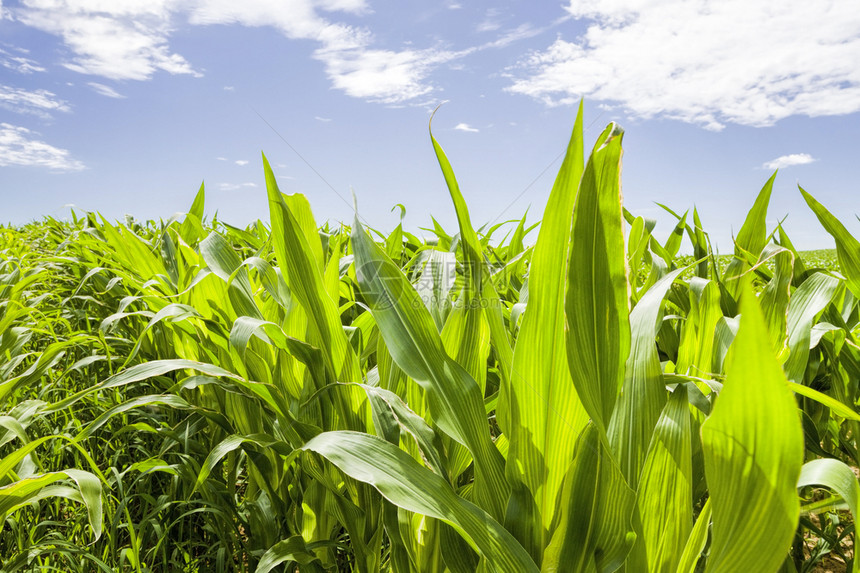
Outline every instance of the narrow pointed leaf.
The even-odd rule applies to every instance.
[[[567,356],[572,378],[580,399],[591,417],[604,433],[609,422],[624,375],[624,365],[630,348],[630,330],[628,320],[628,288],[622,226],[623,220],[620,183],[622,130],[612,123],[603,133],[585,168],[575,206],[568,266],[568,286],[565,305],[567,321]]]
[[[471,503],[459,497],[444,479],[420,465],[405,452],[378,437],[354,432],[340,431],[321,434],[304,445],[303,449],[320,454],[354,479],[372,485],[388,500],[398,506],[413,512],[443,520],[453,526],[484,558],[491,569],[500,573],[537,573],[538,569],[527,553],[505,529],[488,514]]]
[[[500,389],[499,409],[506,409],[505,418],[511,420],[505,430],[510,443],[507,464],[507,474],[525,486],[540,515],[528,516],[518,510],[514,520],[520,525],[532,530],[531,541],[539,552],[550,541],[544,538],[555,516],[560,488],[573,456],[577,438],[587,422],[588,417],[576,393],[566,359],[564,341],[564,297],[571,216],[583,167],[582,111],[581,105],[565,157],[552,189],[544,214],[539,235],[533,251],[529,271],[528,304],[525,311],[514,351],[511,385]]]
[[[774,172],[759,193],[756,199],[735,239],[735,255],[727,267],[723,275],[723,281],[728,291],[734,299],[739,299],[741,282],[738,278],[751,267],[746,260],[745,252],[756,260],[767,242],[767,233],[766,220],[768,205],[777,173]]]
[[[482,396],[477,383],[458,363],[448,356],[430,315],[416,291],[400,270],[372,240],[356,217],[353,228],[352,243],[356,258],[356,273],[361,290],[369,303],[378,326],[394,361],[403,371],[425,389],[429,397],[431,414],[441,430],[469,449],[475,461],[475,498],[479,505],[490,512],[497,520],[501,518],[509,489],[504,476],[504,461],[490,438]]]
[[[663,411],[667,396],[658,350],[655,341],[664,297],[678,276],[685,269],[676,269],[661,279],[648,290],[630,314],[630,325],[632,337],[631,351],[626,365],[623,389],[615,409],[609,429],[609,440],[624,475],[633,489],[638,488],[639,474],[642,469],[655,426]]]
[[[799,187],[801,194],[824,228],[834,239],[836,243],[837,257],[842,274],[846,277],[848,287],[855,296],[860,298],[860,241],[850,234],[843,224],[809,193]]]
[[[693,527],[692,518],[692,460],[690,415],[686,387],[679,385],[670,398],[657,424],[639,484],[637,501],[642,529],[642,541],[647,557],[647,571],[655,573],[661,572],[673,573],[681,561],[684,549]]]
[[[713,504],[713,540],[706,571],[710,573],[725,573],[747,570],[775,572],[783,563],[795,531],[799,516],[799,503],[795,487],[803,459],[803,432],[795,400],[784,375],[770,347],[769,338],[763,316],[751,288],[746,286],[742,299],[740,328],[731,349],[726,381],[711,415],[703,424],[701,429],[706,474]],[[767,516],[767,527],[763,527],[750,515]]]
[[[562,508],[560,523],[545,553],[541,571],[545,573],[609,573],[617,570],[624,562],[636,538],[631,522],[635,504],[635,494],[628,486],[607,447],[599,429],[591,423],[584,431],[577,445],[577,452],[566,480],[561,500]]]
[[[802,385],[809,356],[810,348],[811,330],[816,317],[824,310],[834,297],[840,284],[839,280],[827,274],[821,273],[815,273],[808,277],[795,291],[790,298],[787,314],[787,329],[789,356],[784,366],[785,373],[789,380]]]

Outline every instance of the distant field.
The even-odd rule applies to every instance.
[[[839,266],[835,249],[821,249],[819,250],[798,251],[802,261],[807,270],[813,269],[817,269],[839,271]],[[729,263],[733,257],[732,255],[718,255],[716,258],[720,273],[724,272]],[[695,262],[693,255],[681,255],[676,258],[676,264],[680,267],[686,266]],[[681,275],[686,278],[694,274],[691,269]],[[768,269],[773,270],[773,264],[771,260],[764,264]]]
[[[820,250],[802,251],[799,252],[805,265],[809,268],[820,268],[830,270],[838,270],[838,263],[835,249],[824,249]]]

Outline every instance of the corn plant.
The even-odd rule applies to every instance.
[[[448,158],[431,132],[431,141],[460,225],[449,233],[434,219],[423,240],[397,225],[389,234],[366,228],[357,212],[352,226],[318,227],[306,197],[282,193],[264,156],[270,220],[241,229],[205,216],[205,190],[201,186],[188,212],[164,221],[108,221],[94,212],[0,231],[0,516],[0,570],[257,571],[573,571],[805,571],[829,551],[859,570],[846,551],[845,512],[858,513],[858,430],[860,243],[811,194],[800,192],[836,245],[836,266],[798,252],[781,224],[769,232],[765,223],[775,174],[757,196],[728,256],[714,252],[697,212],[672,214],[678,220],[665,242],[655,239],[655,224],[624,209],[621,193],[622,129],[610,123],[586,157],[581,108],[539,227],[523,218],[476,230]],[[686,238],[692,257],[679,256]]]

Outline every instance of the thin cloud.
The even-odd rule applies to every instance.
[[[224,86],[223,89],[224,91],[228,91],[232,92],[235,91],[235,87],[233,86]]]
[[[551,26],[536,28],[528,23],[520,24],[517,28],[507,31],[495,40],[481,46],[481,49],[492,48],[502,48],[519,41],[537,36],[548,30]]]
[[[33,59],[18,55],[13,54],[1,48],[0,49],[0,66],[21,74],[30,74],[36,72],[44,72],[47,70]],[[0,6],[0,19],[2,19],[2,6]]]
[[[5,123],[0,123],[0,167],[15,166],[41,167],[56,171],[79,171],[85,169],[85,165],[81,162],[72,158],[68,150],[55,147],[37,139],[38,134],[26,128]]]
[[[217,157],[216,159],[219,161],[228,161],[228,159],[224,157]]]
[[[35,115],[46,120],[51,117],[51,112],[69,112],[70,108],[67,102],[59,98],[52,92],[42,89],[31,91],[4,85],[0,85],[0,106],[14,112],[19,113]]]
[[[219,183],[219,189],[223,191],[235,191],[245,189],[256,188],[258,184],[251,182],[244,183],[237,184],[231,183]]]
[[[763,164],[762,168],[773,170],[798,165],[808,164],[817,160],[809,154],[805,153],[801,153],[799,154],[794,154],[784,155]]]
[[[236,159],[235,164],[241,166],[245,166],[249,164],[249,161],[247,160],[237,160]]]
[[[127,97],[117,92],[112,88],[106,85],[100,83],[94,82],[88,82],[88,85],[95,91],[99,94],[108,97],[118,99],[123,99]]]
[[[479,129],[470,126],[469,124],[465,123],[459,123],[453,128],[456,130],[467,132],[471,132],[475,133],[479,132]]]
[[[495,8],[491,8],[487,10],[484,20],[483,20],[477,25],[476,30],[479,33],[495,31],[501,28],[502,24],[501,21],[502,10]]]
[[[326,123],[329,122],[333,121],[332,118],[328,118],[317,116],[315,116],[314,119],[318,121]]]
[[[636,118],[669,117],[719,131],[728,123],[765,127],[791,115],[822,116],[860,112],[860,69],[854,63],[860,60],[860,11],[850,2],[812,3],[805,0],[785,0],[776,11],[768,0],[724,0],[717,3],[706,0],[571,0],[567,10],[573,18],[592,21],[584,35],[569,41],[560,37],[544,51],[532,53],[515,70],[520,75],[507,90],[539,99],[549,105],[572,104],[584,97],[618,105]]]

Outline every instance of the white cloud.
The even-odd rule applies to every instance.
[[[249,161],[247,160],[237,160],[236,159],[235,164],[241,166],[245,166],[249,164]]]
[[[146,80],[159,70],[175,74],[198,74],[182,56],[170,51],[167,41],[171,28],[171,9],[178,5],[168,0],[125,0],[121,2],[112,2],[105,0],[23,0],[21,8],[14,13],[16,19],[24,24],[60,37],[75,56],[62,65],[76,72],[114,79]]]
[[[224,91],[228,91],[232,92],[235,91],[235,87],[233,86],[224,86],[223,89]]]
[[[239,4],[231,0],[192,0],[189,12],[189,22],[196,25],[235,24],[254,27],[269,26],[277,29],[289,39],[315,40],[332,49],[356,48],[365,45],[369,35],[366,31],[346,25],[332,22],[318,15],[316,9],[357,13],[364,11],[368,7],[363,0],[248,0]]]
[[[373,35],[367,29],[333,21],[328,13],[360,14],[371,11],[367,0],[247,0],[238,4],[233,0],[124,0],[120,2],[105,0],[22,0],[13,13],[17,21],[61,38],[70,53],[62,65],[74,71],[116,80],[147,80],[160,71],[176,74],[202,75],[183,56],[173,51],[169,44],[170,37],[179,24],[204,25],[239,25],[257,27],[274,27],[290,40],[311,40],[318,45],[313,56],[324,63],[326,73],[335,88],[343,91],[349,96],[392,104],[404,102],[434,91],[426,79],[435,68],[474,50],[455,53],[438,48],[393,50],[373,48]],[[225,86],[231,92],[234,86]]]
[[[809,2],[805,0],[786,0],[778,4],[765,0],[571,0],[568,11],[575,18],[593,20],[584,35],[570,42],[559,37],[546,51],[534,53],[520,65],[526,71],[507,90],[535,97],[551,105],[574,103],[581,97],[617,104],[634,116],[646,118],[660,116],[696,123],[711,129],[721,129],[726,122],[763,127],[791,115],[821,116],[851,113],[860,110],[860,10],[851,2]]]
[[[396,51],[371,48],[373,37],[368,30],[332,21],[320,15],[318,11],[360,14],[370,10],[366,0],[248,0],[239,4],[231,0],[129,0],[121,2],[102,0],[22,0],[23,7],[15,11],[16,19],[24,24],[61,37],[74,56],[63,64],[74,71],[115,79],[147,80],[158,71],[180,74],[200,75],[184,57],[171,51],[168,41],[176,20],[182,15],[192,25],[237,24],[247,26],[269,26],[277,29],[288,38],[316,41],[319,45],[313,57],[325,63],[326,72],[335,87],[350,96],[388,103],[401,103],[434,90],[425,80],[436,67],[460,55],[437,49]]]
[[[482,46],[481,49],[492,48],[502,48],[521,40],[534,37],[546,31],[549,27],[534,28],[530,23],[524,23],[515,28],[504,33],[497,39]]]
[[[35,115],[44,119],[50,118],[50,112],[69,112],[70,108],[68,104],[50,91],[42,90],[29,91],[0,84],[0,106],[17,113],[23,113]]]
[[[11,166],[28,166],[43,167],[57,171],[78,171],[86,168],[83,163],[71,157],[69,151],[52,146],[35,138],[38,134],[28,129],[6,123],[0,123],[0,167]]]
[[[501,25],[500,17],[503,11],[497,7],[488,9],[484,19],[477,25],[476,30],[478,33],[493,31],[500,29],[502,24]]]
[[[466,132],[472,132],[476,133],[479,132],[479,129],[470,126],[469,124],[465,123],[458,123],[453,129],[458,130]]]
[[[123,99],[127,97],[119,93],[109,86],[100,83],[94,82],[88,82],[88,85],[95,91],[101,95],[112,98],[119,99]]]
[[[219,161],[227,161],[227,158],[223,157],[217,157],[216,159]]]
[[[239,184],[229,183],[219,183],[219,189],[223,191],[234,191],[251,188],[256,188],[258,184],[251,182],[248,182]]]
[[[334,121],[330,118],[328,118],[317,116],[315,116],[314,119],[318,120],[318,121],[326,123],[329,122]]]
[[[21,55],[16,55],[0,48],[0,66],[22,74],[29,74],[35,72],[43,72],[47,70],[34,60]],[[2,19],[2,6],[0,6],[0,19]]]
[[[434,49],[419,50],[407,49],[398,52],[387,50],[362,48],[360,49],[337,50],[324,49],[316,50],[315,57],[326,64],[326,72],[336,89],[341,89],[350,96],[390,104],[402,103],[433,91],[433,86],[425,82],[430,73],[440,65],[462,56],[462,52],[458,53]]]
[[[811,163],[817,160],[810,155],[805,153],[798,154],[792,154],[781,156],[763,164],[762,168],[774,170],[796,165],[801,165]]]
[[[316,9],[361,13],[368,9],[366,2],[358,0],[293,0],[286,2],[279,0],[253,0],[239,4],[229,0],[199,0],[190,12],[190,22],[197,25],[238,23],[247,26],[273,26],[290,39],[304,39],[318,42],[320,46],[314,53],[314,57],[324,63],[327,75],[335,88],[343,91],[349,96],[387,103],[400,103],[430,92],[433,88],[424,81],[435,67],[450,60],[454,55],[446,51],[433,49],[423,50],[406,49],[398,51],[371,48],[373,37],[368,30],[330,21],[318,15]]]

